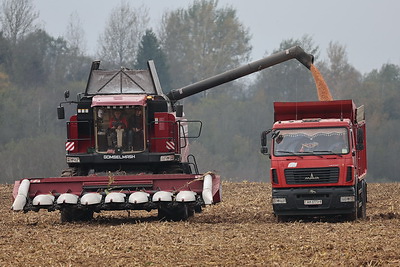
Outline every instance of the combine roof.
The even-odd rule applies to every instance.
[[[110,70],[92,69],[89,78],[86,90],[85,95],[127,94],[143,94],[152,95],[157,94],[156,89],[153,82],[152,76],[148,70],[132,70],[128,69],[114,70]]]

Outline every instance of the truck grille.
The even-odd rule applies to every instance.
[[[339,167],[332,167],[330,168],[313,168],[285,169],[285,176],[287,184],[310,184],[331,183],[337,183],[339,178]]]

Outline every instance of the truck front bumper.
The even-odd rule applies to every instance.
[[[356,208],[356,196],[354,187],[309,187],[305,188],[272,189],[272,198],[273,210],[276,215],[284,215],[289,216],[302,215],[313,216],[346,214],[353,213]]]

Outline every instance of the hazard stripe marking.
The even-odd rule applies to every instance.
[[[73,151],[75,149],[74,144],[76,143],[72,142],[66,142],[66,151]]]
[[[171,150],[175,150],[175,143],[171,141],[167,141],[166,144],[166,148]]]

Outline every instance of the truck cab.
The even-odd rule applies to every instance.
[[[262,152],[269,155],[271,160],[270,175],[272,186],[272,203],[274,212],[278,219],[282,219],[299,215],[311,216],[344,215],[352,220],[365,217],[366,211],[366,184],[365,180],[366,168],[365,120],[363,107],[356,108],[352,100],[340,100],[334,101],[274,103],[274,124],[271,130],[262,133]],[[271,132],[271,150],[268,154],[267,143],[267,136]]]

